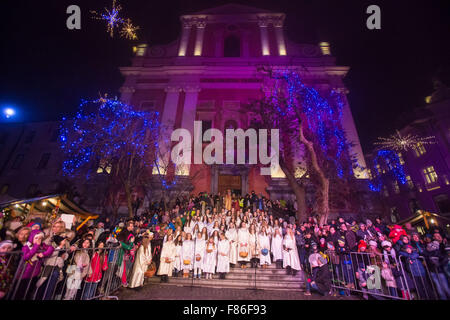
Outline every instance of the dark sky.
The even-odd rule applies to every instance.
[[[354,0],[338,1],[313,0],[239,1],[232,2],[287,13],[285,28],[289,38],[294,41],[306,43],[330,42],[332,54],[337,58],[337,64],[351,67],[345,81],[350,91],[349,100],[364,150],[369,151],[376,137],[388,135],[397,128],[400,115],[424,104],[424,97],[432,92],[432,77],[440,67],[448,68],[450,57],[450,0],[405,1]],[[15,106],[19,112],[16,119],[20,121],[58,120],[64,115],[73,115],[81,98],[96,98],[99,91],[115,94],[124,80],[117,67],[130,65],[132,43],[117,37],[112,40],[107,33],[104,22],[91,19],[90,10],[100,10],[111,5],[112,0],[62,0],[46,1],[2,0],[0,6],[2,39],[1,55],[0,106]],[[165,44],[176,39],[180,30],[179,16],[230,2],[207,0],[160,1],[140,0],[122,0],[122,15],[130,18],[140,27],[139,36],[152,44]],[[373,31],[366,28],[366,7],[374,3],[381,7],[382,29]],[[66,25],[66,7],[72,4],[78,4],[82,11],[81,30],[67,30]]]

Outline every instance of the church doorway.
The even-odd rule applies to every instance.
[[[219,175],[218,178],[218,191],[222,194],[226,194],[226,192],[229,188],[231,190],[232,194],[241,195],[241,176],[239,175]]]

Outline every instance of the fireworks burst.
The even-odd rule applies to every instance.
[[[133,25],[130,19],[127,19],[125,23],[124,23],[121,32],[120,30],[120,35],[127,39],[132,40],[136,40],[137,38],[137,36],[136,31],[139,30],[139,27]]]
[[[375,145],[379,145],[386,149],[394,150],[399,151],[406,151],[415,147],[419,144],[432,144],[437,143],[432,140],[436,137],[432,136],[423,138],[416,135],[409,134],[403,137],[400,132],[397,130],[396,134],[392,135],[388,138],[384,138],[380,137],[378,138],[379,142],[374,143]]]
[[[95,19],[101,20],[105,20],[107,23],[107,32],[109,32],[110,36],[113,37],[114,35],[114,29],[120,25],[118,24],[124,23],[124,21],[119,15],[120,10],[122,9],[120,5],[116,3],[116,0],[113,0],[112,7],[110,10],[108,8],[104,8],[104,12],[103,13],[99,13],[95,11],[91,11],[91,12],[94,16],[92,17]]]

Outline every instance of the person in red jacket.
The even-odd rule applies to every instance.
[[[104,243],[102,242],[97,243],[98,246],[93,255],[91,261],[91,265],[90,272],[86,278],[85,277],[85,281],[84,288],[82,294],[82,300],[88,300],[95,296],[96,291],[97,287],[100,282],[102,278],[102,272],[108,270],[108,261],[107,256],[104,249]]]
[[[399,225],[394,225],[389,234],[389,238],[391,239],[394,244],[403,236],[406,236],[407,234],[405,230]]]

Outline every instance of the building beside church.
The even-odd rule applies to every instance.
[[[302,44],[292,42],[285,36],[284,29],[285,14],[241,5],[229,4],[180,17],[181,27],[179,38],[168,45],[137,45],[131,66],[119,68],[126,80],[121,88],[121,100],[144,110],[155,110],[160,112],[162,127],[167,128],[166,137],[175,129],[182,128],[188,129],[193,137],[194,121],[202,121],[204,131],[208,128],[216,128],[223,132],[228,128],[249,128],[251,119],[242,106],[261,96],[262,77],[257,70],[257,66],[289,67],[298,68],[304,81],[318,89],[331,88],[347,94],[343,79],[350,68],[346,66],[337,66],[328,43]],[[184,176],[191,187],[187,189],[196,194],[200,192],[216,193],[231,189],[236,193],[245,194],[253,191],[275,199],[294,199],[281,170],[275,170],[268,176],[260,175],[259,169],[248,165],[192,164],[180,170],[175,170],[177,175]],[[352,151],[361,167],[365,167],[365,162],[349,104],[345,98],[342,125],[349,139],[353,144]],[[356,178],[367,179],[366,171],[355,171]]]
[[[388,164],[382,161],[372,170],[377,170],[381,175],[382,186],[380,192],[380,199],[384,204],[385,210],[393,223],[419,215],[417,210],[422,210],[447,217],[445,224],[448,225],[450,218],[450,89],[438,80],[434,80],[435,90],[433,94],[426,98],[427,104],[416,109],[409,114],[411,118],[399,131],[402,136],[434,137],[431,144],[417,143],[413,149],[397,152],[406,177],[406,183],[402,184],[389,172],[391,168]],[[368,163],[372,162],[372,156],[367,154]]]

